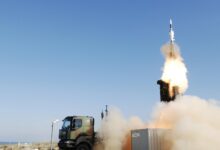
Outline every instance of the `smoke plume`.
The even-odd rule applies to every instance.
[[[120,111],[115,108],[114,109],[110,109],[110,110],[107,117],[104,118],[102,122],[101,127],[98,133],[99,133],[99,136],[103,141],[104,150],[121,150],[124,142],[124,139],[128,131],[127,127],[127,123],[126,121],[120,112]]]
[[[219,150],[220,146],[220,137],[219,139],[220,131],[220,106],[218,102],[214,100],[205,100],[195,96],[179,96],[175,101],[168,103],[158,103],[152,115],[152,120],[144,124],[138,117],[133,117],[129,119],[125,119],[118,109],[110,109],[109,114],[103,121],[99,133],[103,140],[104,147],[99,150],[131,150],[131,143],[130,130],[134,129],[151,128],[160,128],[169,129],[169,134],[165,135],[165,138],[168,143],[171,144],[170,148],[164,150]]]
[[[176,101],[168,103],[160,103],[155,110],[153,123],[160,128],[167,128],[171,129],[168,137],[166,137],[172,144],[171,150],[208,150],[206,149],[213,150],[219,150],[220,146],[220,141],[219,137],[220,133],[220,110],[219,103],[213,100],[211,101],[204,100],[198,97],[194,96],[181,96],[176,99]]]
[[[130,142],[130,131],[133,129],[137,129],[146,128],[147,126],[142,122],[140,118],[136,117],[132,117],[128,120],[123,117],[122,113],[116,108],[110,108],[108,115],[102,121],[101,126],[98,132],[98,135],[101,140],[102,138],[102,143],[96,146],[95,150],[120,150],[124,149],[125,150],[129,150],[131,149]]]
[[[172,88],[176,86],[179,88],[179,93],[181,94],[185,92],[188,87],[187,73],[187,69],[183,61],[183,58],[181,57],[180,50],[177,44],[173,43],[169,43],[162,46],[161,50],[164,55],[165,59],[165,63],[163,69],[163,73],[161,79],[166,82],[170,84],[170,93],[172,96]]]

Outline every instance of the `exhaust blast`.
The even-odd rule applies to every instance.
[[[101,126],[98,131],[98,138],[101,139],[102,142],[96,145],[95,150],[131,150],[131,138],[130,131],[133,129],[142,129],[147,127],[147,125],[143,122],[142,122],[140,118],[136,117],[132,117],[128,120],[123,116],[119,109],[112,107],[109,109],[109,113],[102,121]]]
[[[168,133],[162,134],[153,137],[163,139],[162,143],[150,143],[154,146],[162,146],[157,149],[147,149],[150,150],[219,150],[220,145],[220,141],[219,137],[220,133],[220,102],[213,100],[205,100],[195,96],[182,96],[177,98],[177,100],[169,103],[158,103],[156,107],[152,116],[152,120],[148,122],[144,123],[138,117],[134,117],[127,119],[123,116],[119,110],[115,109],[110,109],[108,117],[102,120],[101,127],[98,132],[103,144],[101,148],[97,148],[94,150],[142,150],[140,149],[132,149],[131,138],[131,130],[136,129],[134,130],[140,129],[155,130],[167,129]],[[159,141],[154,138],[152,142]],[[150,139],[144,138],[145,142]]]
[[[102,147],[100,148],[96,148],[96,150],[120,150],[122,149],[126,134],[128,133],[128,129],[126,120],[124,118],[118,109],[114,108],[110,109],[108,116],[104,117],[102,121],[101,127],[99,130],[99,138],[102,139]]]
[[[219,137],[220,133],[220,106],[218,101],[212,100],[205,100],[195,96],[183,96],[179,97],[178,96],[176,101],[168,103],[159,103],[155,110],[154,114],[154,118],[152,122],[156,124],[160,128],[166,128],[171,129],[170,134],[165,137],[171,144],[171,148],[167,150],[219,150],[220,146],[220,141]]]
[[[180,50],[179,46],[174,42],[174,32],[172,26],[172,21],[170,21],[170,42],[162,46],[161,50],[165,58],[165,62],[164,64],[163,71],[161,79],[157,82],[160,86],[160,90],[161,100],[162,101],[168,102],[175,99],[177,94],[183,94],[186,90],[188,87],[187,73],[187,69],[185,65],[182,56],[181,58]]]
[[[161,80],[167,83],[169,83],[169,92],[172,97],[174,94],[173,89],[174,87],[178,87],[178,93],[181,94],[182,94],[187,90],[188,86],[187,73],[187,69],[180,54],[180,50],[177,44],[173,43],[171,43],[163,45],[161,49],[164,55],[165,59],[164,68],[163,66],[163,71],[162,75]]]

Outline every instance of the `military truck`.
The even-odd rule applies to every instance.
[[[62,127],[59,131],[59,137],[60,141],[59,141],[58,145],[60,149],[66,149],[85,150],[92,150],[94,144],[96,140],[94,128],[95,121],[93,117],[89,116],[68,116],[63,120],[63,124]]]

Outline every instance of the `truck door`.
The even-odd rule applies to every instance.
[[[82,132],[82,119],[77,119],[76,117],[73,121],[72,126],[71,139],[76,139]]]

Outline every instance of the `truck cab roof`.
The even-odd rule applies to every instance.
[[[67,119],[80,118],[84,118],[95,119],[91,116],[79,116],[73,115],[75,116],[68,116],[64,118],[64,120]]]

